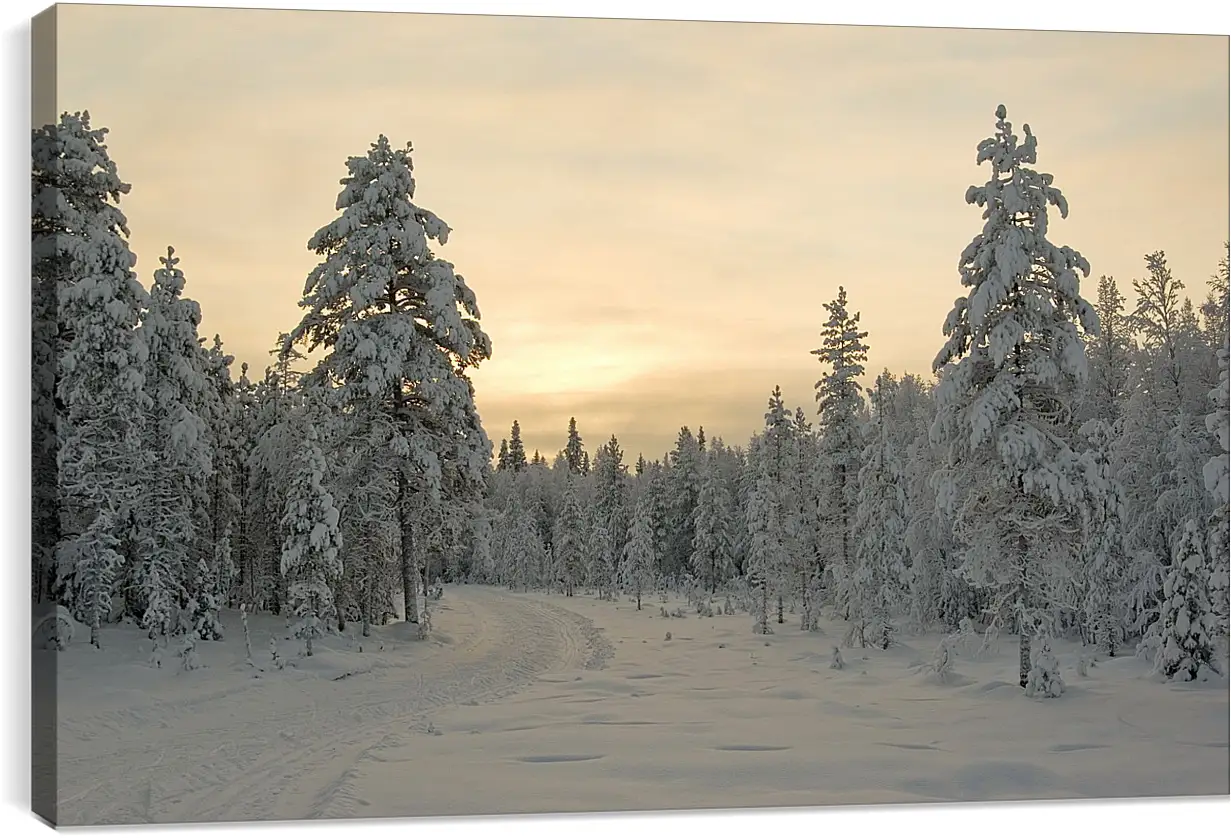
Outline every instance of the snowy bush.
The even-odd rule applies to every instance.
[[[948,638],[944,638],[940,642],[936,650],[933,665],[934,672],[942,682],[947,680],[952,672],[953,666],[953,653]]]
[[[840,648],[836,645],[832,647],[832,655],[830,667],[831,669],[840,670],[844,668],[845,664]]]
[[[1160,619],[1155,625],[1159,627],[1155,652],[1155,669],[1169,679],[1185,681],[1209,678],[1207,670],[1217,673],[1220,667],[1217,661],[1213,642],[1215,617],[1212,611],[1209,594],[1209,569],[1205,559],[1203,540],[1194,521],[1189,520],[1175,549],[1171,570],[1165,581]]]
[[[201,667],[197,651],[197,643],[199,638],[195,630],[186,634],[182,645],[177,654],[181,661],[181,666],[183,671],[190,671],[195,670]]]
[[[73,639],[76,622],[67,608],[61,605],[56,605],[54,610],[42,616],[34,625],[33,634],[35,648],[63,650],[69,646]]]
[[[1036,696],[1046,698],[1056,698],[1063,694],[1065,686],[1060,674],[1058,662],[1052,651],[1050,639],[1044,635],[1040,640],[1032,661],[1025,688],[1028,696]]]

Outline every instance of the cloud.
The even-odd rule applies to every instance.
[[[453,261],[477,294],[496,353],[474,376],[484,417],[502,426],[515,415],[546,445],[574,412],[602,434],[619,433],[628,450],[661,450],[684,422],[730,426],[733,444],[758,426],[768,390],[785,375],[807,409],[819,367],[812,356],[828,302],[844,284],[870,335],[869,368],[927,373],[958,285],[957,256],[982,225],[978,210],[963,203],[966,186],[986,180],[975,146],[994,129],[993,108],[1003,100],[1014,123],[1029,122],[1040,138],[1040,169],[1054,173],[1074,211],[1051,232],[1129,288],[1145,253],[1162,247],[1195,295],[1218,261],[1228,225],[1228,39],[1223,37],[519,18],[67,5],[61,9],[61,106],[88,109],[113,130],[108,144],[132,192],[124,201],[145,282],[167,243],[176,247],[209,332],[220,331],[230,351],[262,370],[275,335],[297,323],[304,278],[316,261],[305,242],[331,219],[347,156],[362,154],[379,133],[414,144],[419,199],[455,228],[441,255]],[[91,58],[99,42],[110,47],[104,73]]]

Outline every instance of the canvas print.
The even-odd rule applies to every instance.
[[[1214,36],[61,4],[34,19],[31,154],[33,810],[63,826],[1228,795],[1228,37]]]

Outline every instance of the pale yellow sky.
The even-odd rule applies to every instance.
[[[815,415],[812,386],[822,369],[813,355],[828,302],[844,284],[870,335],[869,371],[928,373],[958,284],[957,257],[981,226],[980,211],[963,203],[965,189],[988,176],[975,162],[976,144],[994,130],[994,108],[1003,101],[1015,126],[1027,121],[1039,138],[1039,169],[1053,173],[1071,205],[1069,220],[1053,219],[1050,238],[1081,250],[1097,275],[1113,274],[1128,293],[1147,252],[1162,248],[1194,297],[1202,299],[1228,234],[1228,37],[934,29],[68,5],[59,8],[58,110],[89,109],[132,191],[122,202],[146,285],[168,243],[175,246],[208,335],[219,332],[230,351],[260,374],[275,336],[298,323],[304,279],[317,260],[305,245],[331,219],[347,156],[363,154],[379,134],[414,143],[418,200],[455,228],[441,255],[453,261],[477,294],[495,355],[474,376],[480,413],[496,446],[517,417],[529,449],[555,454],[573,415],[591,452],[615,432],[628,458],[661,456],[684,423],[740,445],[761,425],[768,392],[779,383],[789,403]]]

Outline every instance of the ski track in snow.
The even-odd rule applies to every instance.
[[[376,630],[366,641],[373,646],[384,636],[383,665],[336,680],[310,679],[310,690],[284,677],[299,673],[270,671],[228,689],[204,690],[179,698],[93,713],[79,712],[72,696],[73,664],[68,660],[62,667],[60,734],[60,824],[67,825],[346,817],[356,810],[350,791],[351,768],[376,747],[404,746],[411,736],[431,733],[425,715],[434,709],[461,704],[482,704],[510,695],[547,672],[601,668],[612,647],[587,619],[559,607],[491,589],[468,587],[438,604],[437,622],[446,624],[445,642],[423,642],[390,636],[405,625]],[[199,689],[208,681],[210,668],[190,673],[160,672],[168,678],[194,678]],[[405,655],[389,655],[395,644],[404,644]]]
[[[754,635],[747,614],[663,618],[657,602],[640,611],[631,603],[454,584],[432,608],[434,632],[421,642],[406,623],[376,628],[368,639],[326,636],[311,659],[297,657],[284,620],[266,614],[251,617],[255,670],[247,665],[237,613],[226,612],[227,639],[198,646],[205,669],[189,672],[151,667],[148,641],[132,626],[105,627],[102,652],[81,641],[60,654],[60,825],[467,815],[707,808],[1227,794],[1227,683],[1164,685],[1151,676],[1149,662],[1130,656],[1102,660],[1084,676],[1076,670],[1080,648],[1068,642],[1056,644],[1068,690],[1059,700],[1031,700],[1016,686],[1017,644],[1011,637],[982,652],[966,641],[951,645],[955,669],[941,680],[928,667],[940,635],[906,635],[891,650],[846,649],[844,669],[830,669],[831,649],[845,625],[823,618],[818,634],[776,624],[773,636]],[[269,670],[271,635],[289,662],[284,671]],[[673,596],[661,604],[669,613],[688,605]]]

